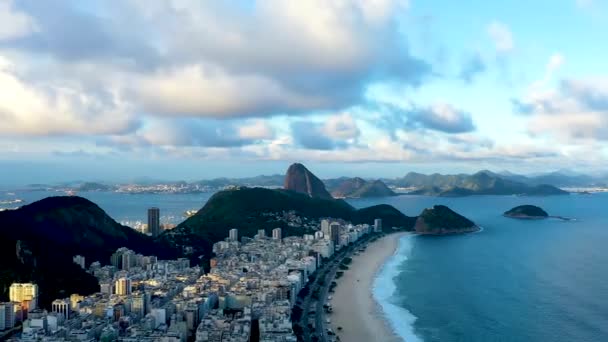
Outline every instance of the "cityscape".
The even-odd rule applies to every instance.
[[[475,1],[393,0],[0,0],[0,342],[608,342],[608,66],[608,0]]]
[[[345,221],[328,218],[319,221],[315,233],[283,238],[281,228],[267,229],[261,228],[254,238],[240,237],[238,228],[230,229],[226,239],[215,244],[208,274],[199,266],[191,266],[188,259],[160,260],[154,256],[144,256],[126,248],[119,248],[107,262],[94,261],[88,262],[82,255],[74,255],[73,262],[98,278],[100,292],[85,296],[76,293],[53,301],[50,312],[38,306],[39,287],[34,283],[13,283],[10,287],[10,302],[0,303],[0,331],[5,330],[4,337],[16,332],[18,337],[10,337],[9,341],[42,341],[49,342],[72,341],[161,341],[166,342],[205,341],[228,342],[271,341],[295,342],[306,333],[307,338],[316,341],[333,341],[337,340],[330,324],[331,310],[331,296],[327,296],[336,286],[336,271],[328,278],[328,265],[341,262],[373,236],[382,235],[382,219],[376,219],[373,224],[353,225]],[[160,233],[160,208],[148,208],[147,234],[157,237]],[[327,277],[322,288],[311,291],[311,285],[317,277]],[[324,308],[315,312],[317,306]],[[307,310],[302,308],[305,301]]]

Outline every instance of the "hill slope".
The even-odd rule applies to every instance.
[[[396,195],[391,189],[387,187],[385,183],[379,180],[373,181],[367,181],[361,178],[357,177],[355,178],[345,179],[340,182],[335,189],[332,190],[332,196],[339,198],[360,198],[383,197],[394,196]]]
[[[206,256],[210,255],[211,244],[224,240],[228,235],[229,228],[238,228],[240,236],[253,237],[259,229],[265,228],[269,233],[270,229],[279,227],[283,229],[283,236],[296,235],[301,235],[307,232],[301,228],[289,226],[285,221],[272,214],[282,214],[282,212],[293,211],[300,216],[315,219],[326,217],[340,218],[355,223],[364,223],[373,224],[374,218],[382,218],[389,229],[394,226],[409,230],[413,228],[414,219],[410,218],[391,206],[383,205],[357,210],[342,200],[332,200],[308,197],[308,195],[285,190],[258,188],[240,188],[221,191],[213,195],[204,207],[173,230],[165,233],[163,238],[174,244],[187,244],[184,239],[190,239],[195,235],[204,247],[202,251]]]
[[[112,253],[118,248],[127,247],[143,254],[152,254],[161,257],[170,257],[175,255],[173,251],[155,242],[150,238],[117,223],[95,204],[83,198],[77,197],[50,197],[15,210],[0,213],[0,236],[2,255],[0,287],[1,293],[6,295],[6,289],[14,281],[35,281],[41,286],[41,302],[46,305],[60,295],[69,295],[71,291],[83,294],[98,290],[95,279],[74,265],[71,258],[75,255],[84,255],[88,263],[99,260],[102,264],[108,264]]]
[[[442,205],[435,205],[434,207],[425,209],[418,218],[416,222],[415,229],[417,233],[435,235],[470,232],[479,230],[479,227],[475,223],[461,215],[458,214],[447,207]]]

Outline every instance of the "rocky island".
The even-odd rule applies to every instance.
[[[418,234],[439,235],[473,232],[480,230],[480,229],[475,223],[463,216],[453,211],[446,206],[440,205],[436,205],[432,208],[428,208],[423,211],[417,219],[415,225],[414,229]]]
[[[504,213],[504,216],[512,218],[521,219],[544,219],[549,217],[548,213],[541,208],[536,206],[530,205],[522,205],[514,208]]]

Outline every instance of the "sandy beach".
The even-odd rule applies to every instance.
[[[403,341],[392,332],[383,316],[382,309],[372,296],[372,286],[375,276],[387,259],[395,253],[399,243],[399,239],[404,233],[397,233],[388,235],[368,245],[365,252],[353,256],[349,271],[348,269],[341,278],[336,280],[338,285],[331,301],[333,308],[333,313],[326,316],[331,319],[332,330],[340,336],[341,341],[355,342],[384,341]],[[337,329],[342,326],[342,330]]]

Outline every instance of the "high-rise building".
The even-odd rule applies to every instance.
[[[335,244],[333,245],[338,245],[339,243],[340,229],[340,224],[337,222],[332,222],[329,226],[329,234],[330,240]]]
[[[329,235],[329,220],[325,219],[321,221],[321,230],[325,236]]]
[[[59,315],[63,316],[64,319],[69,319],[71,308],[71,306],[70,299],[66,298],[67,299],[57,299],[52,302],[52,312],[56,313]]]
[[[238,229],[234,229],[234,228],[229,230],[229,239],[232,241],[238,241]]]
[[[24,311],[29,311],[33,310],[37,308],[38,292],[38,285],[31,283],[14,283],[10,286],[9,293],[9,297],[11,302],[16,302],[20,303]]]
[[[0,331],[7,329],[13,328],[15,324],[15,307],[14,303],[9,302],[5,303],[0,303]]]
[[[276,228],[272,230],[272,236],[273,240],[281,240],[282,238],[282,232],[281,228]]]
[[[86,269],[85,257],[80,255],[77,255],[73,257],[73,262],[78,265],[83,269]]]
[[[266,236],[265,230],[263,229],[259,229],[258,232],[257,237],[260,238],[265,238]]]
[[[148,232],[154,237],[155,237],[159,236],[161,232],[160,225],[160,212],[159,208],[153,207],[148,209]]]
[[[124,296],[132,294],[131,293],[131,281],[129,278],[123,277],[118,279],[115,283],[115,294]]]
[[[138,292],[140,293],[134,293],[131,297],[131,313],[136,314],[139,318],[143,318],[145,316],[146,312],[146,294],[144,293]]]
[[[382,219],[377,218],[377,219],[374,220],[374,232],[381,232],[382,230]]]

